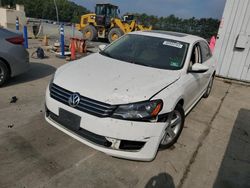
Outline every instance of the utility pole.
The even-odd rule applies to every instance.
[[[56,11],[57,21],[59,24],[59,19],[58,8],[56,2],[56,0],[54,0],[54,4]],[[0,0],[0,1],[1,1],[2,0]]]

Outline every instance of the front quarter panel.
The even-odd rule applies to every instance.
[[[176,82],[165,89],[152,98],[152,100],[157,99],[162,99],[163,101],[163,107],[161,112],[159,113],[162,114],[168,113],[173,111],[178,102],[182,99],[185,101],[184,94],[183,96],[184,91],[183,90],[184,81],[181,77],[180,79],[176,81]]]

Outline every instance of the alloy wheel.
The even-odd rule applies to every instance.
[[[173,117],[171,121],[169,126],[167,128],[164,136],[161,142],[162,145],[166,145],[172,142],[176,137],[181,129],[182,119],[181,113],[179,111],[175,110],[173,113]]]

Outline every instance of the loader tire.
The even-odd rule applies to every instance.
[[[120,28],[112,28],[109,33],[108,35],[108,39],[110,43],[111,43],[121,37],[124,33]]]
[[[83,38],[86,40],[92,41],[96,39],[97,37],[97,31],[95,27],[91,25],[86,26],[82,31],[83,33]]]

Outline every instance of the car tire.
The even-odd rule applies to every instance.
[[[171,126],[170,124],[166,129],[163,137],[160,143],[159,149],[165,149],[169,148],[174,145],[177,141],[183,129],[185,120],[185,114],[182,105],[178,104],[177,105],[174,110],[172,114]]]
[[[207,87],[206,91],[203,96],[203,98],[208,98],[211,92],[213,84],[214,78],[214,76],[212,76]]]
[[[108,39],[110,43],[111,43],[121,37],[124,33],[120,28],[112,28],[109,33],[108,35]]]
[[[4,85],[9,78],[10,75],[9,70],[5,63],[4,62],[0,60],[0,87]]]
[[[97,31],[95,27],[91,25],[86,26],[82,31],[83,33],[83,38],[86,40],[92,41],[96,39],[97,37]]]

